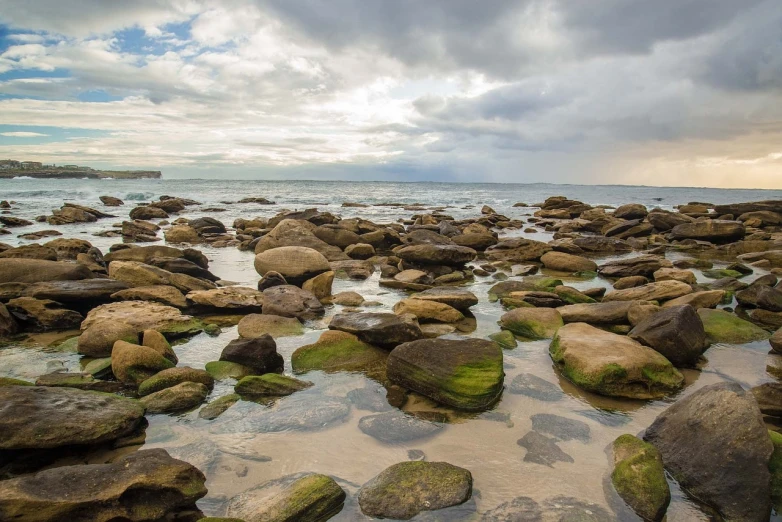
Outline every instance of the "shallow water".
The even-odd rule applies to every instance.
[[[408,443],[386,444],[362,433],[357,426],[360,419],[375,412],[359,409],[346,397],[351,390],[383,388],[360,373],[309,373],[300,378],[316,383],[312,388],[266,405],[241,401],[213,422],[200,419],[196,411],[176,416],[150,415],[144,448],[161,447],[199,467],[206,475],[209,494],[198,504],[207,515],[222,515],[225,500],[260,483],[298,472],[319,472],[337,477],[349,495],[388,466],[409,459],[409,450],[420,450],[428,461],[445,461],[473,472],[475,498],[464,506],[446,511],[439,520],[471,519],[518,496],[528,496],[541,503],[562,495],[603,506],[622,520],[638,520],[613,493],[608,479],[611,469],[607,447],[622,433],[640,434],[671,402],[709,384],[730,380],[747,387],[774,380],[765,370],[769,347],[767,341],[739,346],[714,345],[704,354],[708,361],[700,371],[684,371],[688,385],[678,396],[659,401],[635,401],[605,398],[581,391],[557,375],[548,354],[548,341],[524,342],[505,352],[506,391],[492,411],[473,415],[459,414],[416,396],[404,408],[409,412],[436,411],[450,416],[435,435]],[[107,194],[127,199],[137,193],[143,201],[167,194],[196,199],[208,206],[222,206],[230,211],[210,214],[229,225],[237,217],[272,216],[282,208],[303,208],[322,201],[331,204],[318,207],[347,217],[357,215],[380,222],[409,217],[413,212],[391,207],[339,208],[342,201],[376,202],[395,201],[457,206],[444,209],[456,217],[476,216],[481,205],[488,204],[512,218],[524,218],[533,211],[510,206],[517,201],[532,203],[560,193],[595,204],[618,204],[639,201],[650,206],[666,206],[698,199],[716,202],[782,198],[782,192],[756,191],[695,191],[688,189],[566,187],[540,186],[482,186],[277,182],[85,181],[51,182],[42,190],[40,181],[17,180],[0,182],[0,199],[16,199],[21,210],[12,215],[29,218],[46,213],[66,199],[101,208],[96,196]],[[36,337],[28,341],[0,348],[0,375],[29,379],[62,368],[75,372],[81,368],[80,356],[56,344],[76,332]],[[558,446],[574,460],[547,466],[524,461],[525,449],[516,444],[532,427],[531,415],[551,413],[587,423],[589,439],[560,442]],[[224,279],[253,287],[259,278],[252,266],[253,254],[230,248],[203,247],[212,272]],[[174,347],[181,365],[202,368],[208,361],[217,360],[224,346],[237,336],[236,327],[225,327],[218,338],[202,334]],[[481,300],[472,310],[478,327],[468,335],[481,338],[498,331],[497,320],[504,311],[499,303],[488,302],[487,289],[497,281],[490,277],[477,277],[469,287]],[[378,272],[366,281],[335,280],[333,292],[352,290],[383,305],[371,311],[388,311],[406,292],[378,287]],[[564,392],[559,400],[548,402],[509,392],[507,386],[521,373],[530,373],[558,386]],[[308,324],[304,336],[278,338],[278,348],[290,371],[290,356],[296,348],[315,341],[341,306],[331,306],[325,319]],[[667,518],[669,522],[711,520],[675,486]],[[97,238],[91,233],[109,228],[111,219],[91,224],[56,227],[67,237],[84,237],[105,252],[118,238]],[[262,196],[279,201],[275,206],[222,205],[218,202],[249,196]],[[365,520],[350,497],[345,509],[333,521]],[[603,279],[581,280],[566,278],[566,283],[579,289],[610,285]],[[233,392],[233,382],[218,382],[208,400]],[[52,227],[38,224],[13,230],[20,233]],[[7,234],[0,241],[16,244],[30,243]],[[190,218],[207,214],[190,208],[180,216]],[[541,231],[529,236],[546,242],[551,236]],[[124,218],[130,207],[109,210]],[[745,281],[766,274],[759,269]]]

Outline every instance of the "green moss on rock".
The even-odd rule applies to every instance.
[[[234,379],[238,380],[253,373],[252,369],[246,366],[237,363],[226,361],[211,361],[205,365],[205,370],[216,380]]]
[[[625,434],[617,438],[613,444],[614,460],[614,469],[611,476],[612,482],[619,495],[632,507],[639,516],[648,521],[658,521],[663,518],[670,500],[670,490],[667,482],[661,457],[659,451],[653,446],[629,434]]]
[[[388,355],[386,351],[361,341],[353,335],[339,331],[328,331],[323,333],[316,343],[300,347],[292,354],[291,361],[294,372],[305,372],[313,370],[318,370],[330,372],[339,371],[354,371],[373,372],[384,367]]]
[[[774,446],[774,450],[769,461],[769,468],[771,475],[771,497],[773,506],[778,512],[782,507],[782,434],[773,431],[769,431],[769,435]]]
[[[9,386],[33,386],[34,384],[30,382],[18,379],[7,377],[0,377],[0,387]]]
[[[260,376],[248,376],[241,379],[235,386],[235,392],[241,396],[258,397],[273,397],[286,396],[313,386],[313,383],[296,379],[292,377],[272,373],[268,373]]]
[[[502,331],[488,336],[492,340],[500,346],[505,349],[512,349],[517,346],[517,342],[515,337],[513,333],[507,330]]]
[[[721,310],[702,308],[697,311],[703,323],[705,331],[710,342],[714,343],[737,344],[741,344],[768,339],[772,335],[754,324],[744,320],[731,313]]]

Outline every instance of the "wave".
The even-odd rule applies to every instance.
[[[27,176],[17,176],[10,179],[15,180],[30,180],[35,179],[35,178]]]

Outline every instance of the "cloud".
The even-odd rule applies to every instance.
[[[10,137],[25,138],[44,137],[49,136],[48,134],[33,132],[17,131],[13,132],[4,132],[0,133],[0,136]]]
[[[93,130],[80,139],[52,139],[43,144],[0,146],[0,156],[23,154],[44,160],[160,168],[178,173],[187,168],[242,173],[316,172],[318,168],[349,166],[375,177],[402,175],[407,179],[651,183],[775,186],[782,153],[782,15],[776,0],[660,0],[597,0],[588,3],[559,0],[501,0],[480,4],[470,0],[299,0],[144,0],[122,3],[93,0],[44,0],[22,3],[0,0],[0,22],[11,28],[6,47],[0,49],[0,122],[21,134],[30,126]],[[98,99],[84,93],[106,93]]]

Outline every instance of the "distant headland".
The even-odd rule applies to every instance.
[[[7,179],[19,177],[25,177],[43,179],[104,179],[108,178],[117,179],[158,179],[162,177],[161,171],[119,171],[97,170],[90,167],[74,165],[48,165],[40,162],[9,160],[0,160],[0,179]]]

